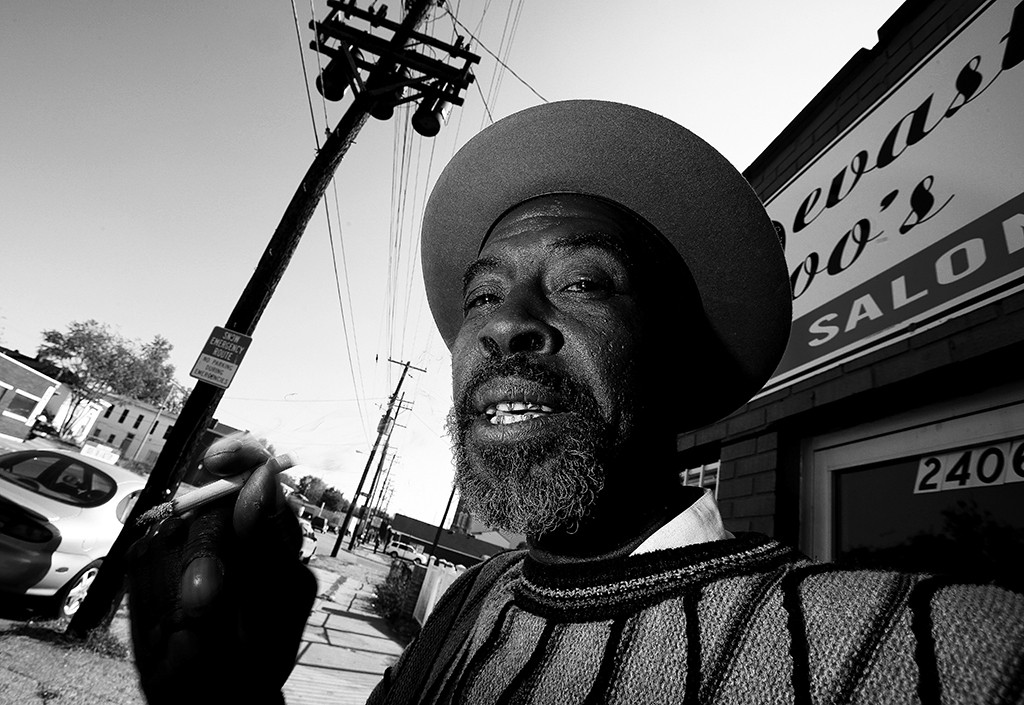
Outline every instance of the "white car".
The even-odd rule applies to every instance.
[[[78,609],[135,501],[145,485],[145,478],[125,469],[69,451],[41,450],[17,451],[0,455],[0,593],[54,598],[57,617],[70,618]]]
[[[386,547],[384,553],[394,558],[402,558],[410,560],[418,564],[423,565],[427,565],[427,558],[420,548],[411,545],[403,542],[391,540]]]
[[[299,521],[303,536],[300,551],[300,559],[304,564],[308,564],[315,553],[317,546],[317,542],[315,533],[310,521],[301,517]]]

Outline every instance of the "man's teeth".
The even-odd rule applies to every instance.
[[[552,408],[546,405],[527,402],[504,402],[489,406],[485,412],[489,417],[489,422],[494,425],[504,425],[517,423],[538,417],[553,412]]]

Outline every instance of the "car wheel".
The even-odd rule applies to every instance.
[[[71,619],[80,607],[99,570],[101,562],[95,561],[87,566],[61,589],[57,596],[57,618],[65,620]]]
[[[396,551],[392,551],[392,552],[387,555],[389,555],[393,558],[398,558],[398,554]]]

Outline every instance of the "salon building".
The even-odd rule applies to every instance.
[[[761,531],[794,544],[815,559],[945,570],[1015,567],[1024,555],[1024,90],[1024,0],[908,1],[879,29],[877,46],[858,52],[744,173],[764,202],[784,242],[794,295],[794,325],[787,351],[774,376],[756,398],[726,419],[678,438],[683,467],[710,469],[728,529]]]

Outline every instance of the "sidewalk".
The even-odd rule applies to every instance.
[[[287,705],[362,705],[380,680],[385,669],[396,661],[403,649],[402,645],[390,635],[383,619],[374,612],[371,606],[375,583],[355,577],[345,577],[331,569],[328,561],[314,559],[311,567],[318,580],[318,595],[304,634],[296,665],[284,688]],[[359,557],[379,564],[381,572],[386,571],[387,558],[356,548]]]

